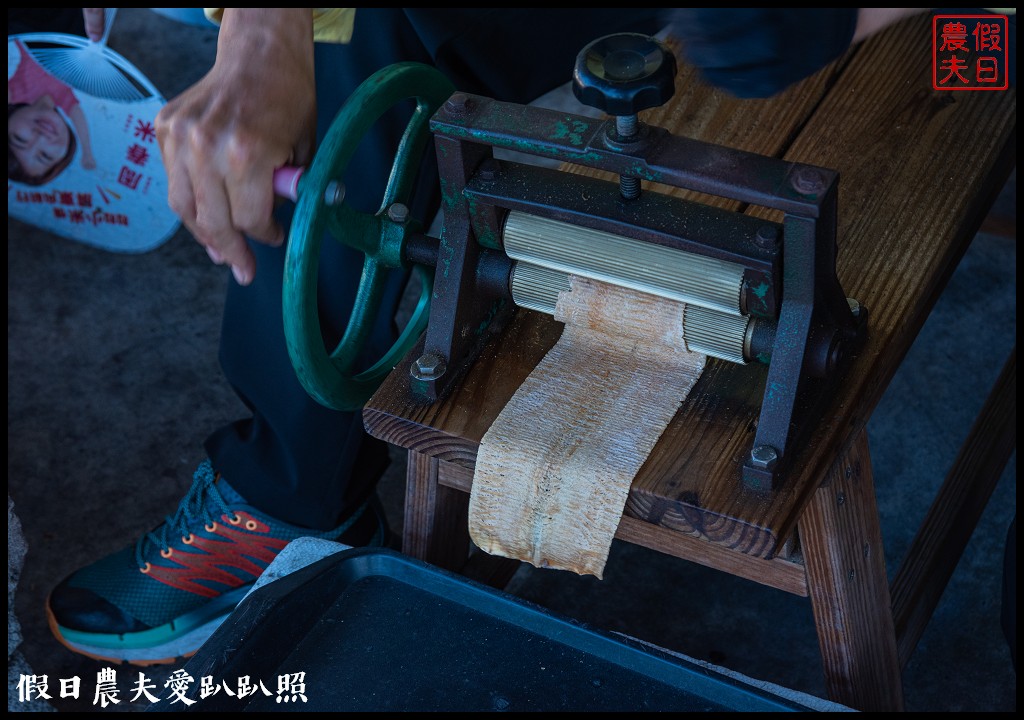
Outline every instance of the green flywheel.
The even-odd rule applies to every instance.
[[[339,410],[359,410],[391,370],[411,348],[427,325],[433,276],[420,266],[422,292],[411,318],[389,351],[365,370],[356,367],[380,310],[389,270],[401,266],[406,237],[423,226],[413,218],[389,217],[388,209],[395,205],[409,207],[416,176],[430,136],[429,118],[455,90],[450,81],[436,69],[419,63],[399,63],[379,70],[356,89],[335,118],[310,167],[302,176],[287,248],[283,291],[284,327],[289,355],[298,377],[306,391],[321,404]],[[400,142],[379,212],[374,215],[356,211],[340,200],[338,189],[350,161],[364,135],[385,112],[406,99],[415,99],[416,107]],[[326,235],[365,254],[363,270],[348,324],[339,344],[330,353],[325,346],[318,317],[317,282],[321,243]]]

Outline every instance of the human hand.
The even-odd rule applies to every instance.
[[[709,83],[741,98],[759,98],[768,97],[813,74],[840,56],[852,42],[858,19],[858,8],[761,8],[675,8],[669,13],[670,33],[681,41],[683,57],[698,70]]]
[[[105,8],[83,8],[83,16],[86,34],[89,39],[95,42],[99,42],[102,38],[104,33]]]
[[[284,230],[271,216],[274,207],[273,170],[284,165],[307,165],[311,159],[315,142],[316,108],[313,60],[312,15],[309,9],[281,8],[229,8],[224,11],[214,66],[204,78],[164,106],[156,118],[156,132],[168,178],[168,198],[171,207],[216,264],[229,264],[238,283],[249,285],[256,272],[255,260],[244,235],[275,247],[284,243]]]

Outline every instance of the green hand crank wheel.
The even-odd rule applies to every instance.
[[[416,175],[430,136],[428,120],[454,90],[449,80],[433,67],[416,63],[399,63],[377,72],[356,89],[336,116],[312,164],[301,179],[286,255],[283,296],[284,326],[288,350],[298,378],[308,393],[323,405],[339,410],[359,410],[387,375],[415,343],[427,324],[433,277],[420,266],[422,292],[411,318],[391,349],[365,371],[357,372],[356,365],[380,311],[388,270],[401,266],[406,235],[423,227],[411,218],[389,217],[388,209],[397,202],[408,209]],[[375,216],[359,212],[334,200],[346,169],[362,137],[385,112],[408,98],[416,99],[416,108],[405,130],[394,161],[380,211]],[[322,339],[316,296],[320,248],[325,231],[335,239],[366,254],[362,274],[347,327],[339,344],[329,355]]]

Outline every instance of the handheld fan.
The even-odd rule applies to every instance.
[[[143,252],[156,248],[176,232],[181,223],[167,204],[167,180],[156,139],[153,122],[166,101],[151,81],[131,63],[106,45],[116,9],[106,8],[103,38],[97,42],[75,35],[56,33],[30,33],[8,36],[9,153],[8,215],[66,238],[116,252]],[[37,150],[48,140],[50,144],[45,152]],[[43,165],[61,154],[55,165]]]

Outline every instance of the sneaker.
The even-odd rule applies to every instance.
[[[58,640],[73,651],[99,660],[145,666],[173,662],[193,654],[244,597],[260,574],[290,541],[300,537],[313,537],[361,546],[382,546],[390,539],[385,519],[376,497],[365,504],[345,523],[332,531],[316,532],[280,522],[251,506],[220,476],[216,475],[208,459],[197,468],[192,487],[173,516],[128,547],[71,574],[52,591],[47,601],[48,624]]]

